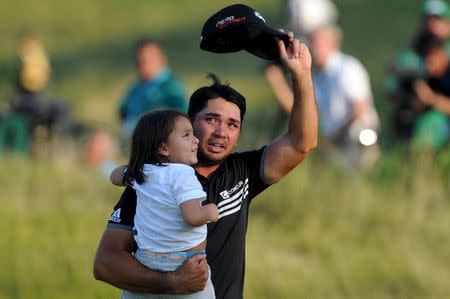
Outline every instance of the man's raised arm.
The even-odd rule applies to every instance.
[[[148,269],[137,261],[132,254],[135,248],[135,244],[131,232],[124,229],[107,227],[103,235],[98,248],[94,262],[94,277],[98,280],[103,281],[119,288],[134,292],[155,293],[179,293],[177,294],[197,292],[204,289],[208,276],[208,272],[205,255],[196,255],[188,259],[174,272],[163,273]]]
[[[287,49],[282,41],[278,41],[281,60],[291,73],[293,82],[294,101],[291,112],[289,122],[288,131],[273,141],[268,147],[266,152],[264,168],[264,179],[266,183],[275,183],[288,173],[302,161],[305,159],[309,152],[317,146],[318,130],[318,115],[311,72],[311,55],[306,45],[302,44],[289,33],[291,40]]]

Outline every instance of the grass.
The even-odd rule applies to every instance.
[[[251,210],[247,247],[246,298],[450,298],[448,280],[450,269],[449,215],[450,157],[448,150],[434,158],[416,157],[407,161],[401,151],[389,150],[374,168],[357,175],[349,175],[337,168],[322,165],[314,155],[280,182],[256,199]],[[285,128],[286,124],[261,73],[263,61],[246,53],[218,55],[198,50],[200,28],[205,19],[220,8],[235,2],[193,1],[92,1],[82,0],[74,2],[17,0],[0,2],[0,31],[4,47],[0,47],[0,108],[6,106],[13,89],[11,83],[14,70],[14,48],[18,33],[26,26],[32,26],[40,33],[51,56],[54,72],[53,83],[47,91],[52,97],[67,99],[72,105],[75,117],[91,125],[118,129],[115,108],[129,82],[134,76],[130,48],[135,38],[144,34],[154,35],[165,43],[173,70],[185,81],[187,94],[208,83],[204,74],[215,71],[248,98],[248,110],[239,149],[255,148],[264,145]],[[104,177],[81,164],[80,143],[70,152],[61,149],[59,154],[42,158],[28,158],[6,155],[0,156],[3,171],[0,175],[0,218],[2,222],[0,244],[0,298],[118,298],[121,291],[93,279],[92,263],[96,248],[110,212],[121,191],[110,185]],[[377,108],[381,114],[384,128],[389,129],[389,106],[384,98],[385,64],[407,44],[417,21],[421,0],[376,1],[336,0],[344,33],[344,50],[358,57],[369,70]],[[279,27],[282,1],[253,0],[246,3],[260,10],[270,25]]]
[[[382,179],[383,165],[379,165],[361,176],[349,176],[338,169],[333,170],[321,168],[313,156],[284,179],[255,200],[251,211],[247,247],[246,298],[447,298],[450,294],[447,278],[450,274],[450,243],[448,239],[450,228],[449,176],[447,172],[437,172],[432,162],[422,161],[405,166],[397,172],[395,182]],[[92,263],[96,248],[110,211],[120,193],[120,188],[114,187],[94,171],[63,161],[35,161],[18,157],[5,157],[0,160],[4,168],[10,171],[0,174],[2,189],[0,217],[3,221],[0,257],[4,264],[0,273],[0,298],[110,298],[119,296],[119,291],[92,278]]]
[[[417,165],[408,165],[400,172],[394,181],[381,184],[373,179],[379,175],[377,168],[362,176],[348,176],[338,170],[334,172],[315,169],[316,165],[310,162],[296,170],[283,181],[276,185],[255,202],[251,216],[252,222],[249,229],[248,268],[249,277],[246,287],[252,298],[270,298],[269,294],[277,298],[447,298],[450,294],[447,279],[449,272],[447,264],[450,246],[447,236],[450,225],[447,215],[450,204],[448,200],[448,173],[443,177],[434,172],[432,165],[422,161]],[[420,173],[415,171],[420,164]]]

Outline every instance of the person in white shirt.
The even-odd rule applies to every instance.
[[[368,73],[359,60],[352,56],[345,54],[340,51],[342,35],[341,30],[335,25],[324,25],[313,30],[310,37],[314,66],[313,79],[319,115],[319,127],[322,138],[321,147],[321,152],[328,156],[336,159],[351,167],[371,164],[378,158],[377,135],[379,127],[379,120],[374,106]],[[276,98],[285,112],[290,113],[293,100],[292,91],[283,75],[282,70],[274,66],[266,69],[266,76],[275,94]]]
[[[197,150],[199,140],[194,136],[191,122],[186,115],[175,110],[159,110],[144,115],[139,121],[132,135],[130,160],[128,164],[117,168],[111,173],[111,183],[118,185],[130,185],[136,190],[137,198],[136,212],[134,222],[135,238],[138,248],[135,256],[139,262],[151,269],[163,272],[174,271],[182,264],[185,259],[197,254],[205,254],[207,229],[206,223],[210,221],[214,222],[218,220],[218,207],[214,204],[207,204],[202,206],[201,202],[207,197],[195,175],[194,169],[190,165],[197,164]],[[123,291],[122,299],[149,298],[163,298],[167,296],[171,298],[215,298],[213,286],[210,277],[203,291],[187,295],[158,295]]]

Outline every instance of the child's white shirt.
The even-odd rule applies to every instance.
[[[206,198],[206,194],[197,178],[196,178],[194,169],[190,166],[182,164],[170,163],[165,163],[163,167],[150,164],[144,164],[143,171],[146,177],[145,182],[139,185],[134,181],[132,187],[136,190],[137,198],[136,214],[134,219],[136,232],[135,239],[139,248],[150,250],[156,252],[169,252],[184,251],[196,246],[206,239],[207,229],[206,224],[199,227],[194,227],[190,225],[183,219],[179,205],[188,200],[195,199],[199,199],[198,205]]]

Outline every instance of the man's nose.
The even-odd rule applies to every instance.
[[[225,137],[226,135],[226,128],[224,123],[220,122],[215,126],[215,129],[214,134],[217,136],[221,137]]]

